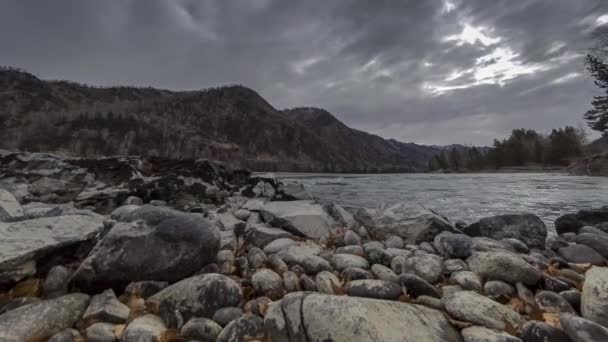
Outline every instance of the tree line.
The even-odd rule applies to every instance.
[[[445,148],[430,161],[429,166],[430,171],[441,170],[468,171],[498,169],[504,167],[539,166],[566,166],[573,160],[584,155],[585,135],[582,129],[567,126],[563,128],[554,129],[548,134],[543,134],[531,129],[515,129],[507,139],[500,140],[495,139],[492,147],[483,147],[453,146]]]

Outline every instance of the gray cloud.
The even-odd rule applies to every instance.
[[[585,73],[583,55],[592,44],[590,33],[602,15],[608,14],[608,2],[601,0],[415,0],[375,0],[293,1],[271,0],[230,1],[222,0],[56,0],[52,1],[4,0],[0,6],[0,64],[22,67],[44,78],[65,79],[100,85],[138,85],[177,89],[197,89],[231,83],[241,83],[258,91],[276,107],[315,106],[326,108],[350,126],[400,140],[442,144],[455,143],[489,144],[494,137],[503,137],[513,128],[528,127],[543,130],[567,124],[579,124],[594,91],[592,81]]]

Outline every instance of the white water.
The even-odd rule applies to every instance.
[[[415,202],[439,212],[454,222],[460,220],[471,223],[484,217],[501,214],[527,212],[534,213],[543,219],[551,231],[554,220],[562,214],[575,212],[579,209],[608,205],[608,177],[591,177],[532,173],[498,174],[411,174],[365,175],[305,174],[294,174],[284,173],[276,175],[283,181],[303,183],[307,189],[321,201],[330,201],[347,206],[358,206],[375,207],[400,201]]]

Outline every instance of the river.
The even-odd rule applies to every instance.
[[[401,201],[417,203],[445,215],[453,222],[460,220],[471,223],[488,216],[503,214],[527,212],[536,214],[544,220],[551,233],[554,229],[554,220],[564,213],[571,213],[583,208],[599,207],[608,204],[608,177],[591,177],[556,174],[530,173],[446,174],[406,174],[372,175],[302,174],[280,173],[275,175],[285,182],[300,182],[321,202],[330,201],[346,206],[364,206],[373,208]]]

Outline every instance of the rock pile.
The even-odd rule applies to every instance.
[[[5,341],[368,341],[524,341],[608,341],[608,222],[601,209],[578,213],[557,219],[559,236],[549,236],[540,218],[530,214],[494,216],[457,229],[447,218],[425,208],[403,203],[380,209],[357,209],[350,212],[335,204],[322,204],[287,194],[284,185],[270,177],[231,176],[218,169],[210,179],[196,174],[201,162],[171,164],[172,177],[196,177],[226,194],[215,197],[207,186],[195,190],[180,182],[182,196],[170,191],[136,197],[130,183],[163,178],[163,173],[145,176],[140,158],[113,159],[104,163],[64,160],[47,155],[3,154],[0,203],[0,340]],[[77,201],[85,190],[102,183],[101,191],[120,188],[125,193],[99,205],[82,205]],[[61,191],[33,184],[46,177],[41,183],[66,185]],[[108,204],[120,200],[119,207]]]

